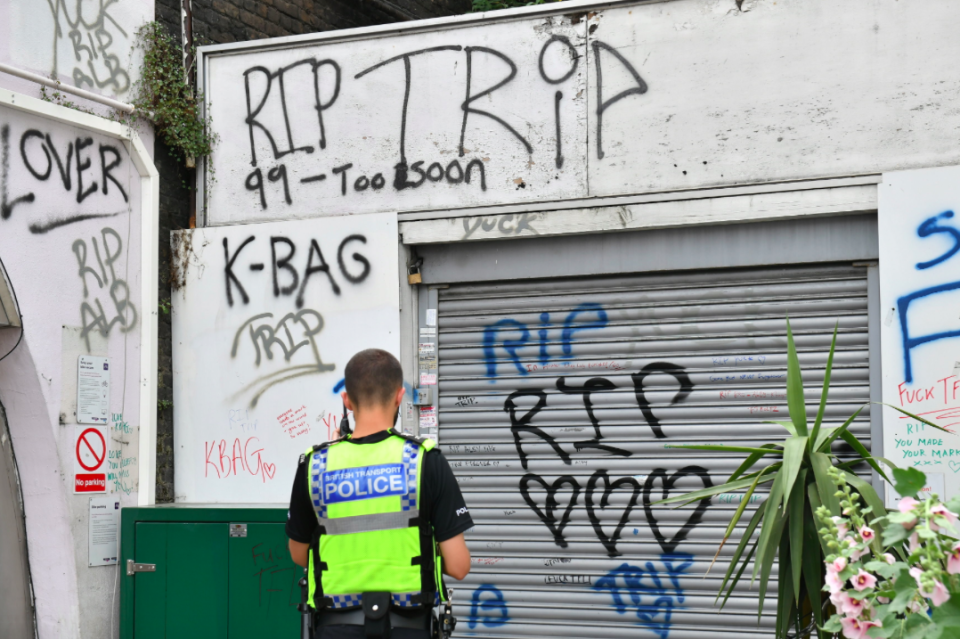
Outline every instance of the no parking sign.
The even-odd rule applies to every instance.
[[[74,493],[106,493],[106,463],[109,447],[109,436],[106,428],[94,426],[77,426],[76,431],[76,437],[74,449]]]

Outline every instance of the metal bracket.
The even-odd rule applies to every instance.
[[[129,577],[141,572],[156,572],[156,564],[138,563],[131,559],[127,559],[126,573]]]
[[[429,406],[433,404],[432,397],[432,388],[413,388],[412,399],[413,406]]]

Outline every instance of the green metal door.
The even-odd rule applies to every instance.
[[[230,538],[229,543],[229,623],[231,639],[243,637],[270,637],[294,639],[300,637],[299,614],[296,607],[300,601],[301,593],[298,582],[304,571],[290,559],[283,523],[249,523],[246,530],[247,536]]]
[[[134,638],[139,639],[171,639],[187,637],[202,637],[206,639],[226,639],[228,635],[228,590],[226,586],[228,571],[228,523],[170,523],[136,522],[136,562],[156,565],[156,571],[137,573],[134,600]]]

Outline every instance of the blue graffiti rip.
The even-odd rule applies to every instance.
[[[599,303],[588,302],[581,304],[567,315],[562,325],[560,336],[560,354],[551,356],[548,348],[550,344],[548,340],[549,329],[553,327],[550,322],[550,314],[546,312],[539,314],[540,323],[536,332],[538,339],[536,343],[531,342],[531,331],[527,325],[513,318],[505,318],[484,327],[483,346],[487,377],[493,382],[498,374],[497,347],[502,348],[507,354],[506,362],[512,363],[520,375],[527,375],[528,371],[523,365],[518,350],[527,346],[538,346],[537,359],[542,366],[552,358],[565,359],[572,357],[573,344],[579,331],[605,328],[609,322],[607,313]]]
[[[658,570],[653,561],[646,562],[643,567],[624,563],[601,578],[594,585],[592,590],[608,592],[612,598],[612,605],[619,614],[625,614],[628,610],[636,614],[639,625],[651,631],[661,639],[667,639],[671,628],[672,611],[682,607],[684,596],[679,577],[693,564],[693,555],[682,553],[661,555],[662,570]]]
[[[468,627],[472,629],[481,624],[486,627],[499,627],[509,622],[508,605],[502,592],[494,584],[482,584],[472,593],[470,614],[467,621]]]

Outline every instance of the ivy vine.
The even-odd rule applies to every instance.
[[[545,4],[548,2],[557,2],[562,0],[472,0],[472,5],[471,12],[481,12],[520,7]]]
[[[167,146],[183,155],[185,159],[201,158],[210,155],[219,137],[212,131],[210,117],[201,117],[202,94],[194,92],[188,81],[183,68],[182,51],[179,45],[158,21],[145,23],[136,32],[136,44],[143,52],[143,59],[138,80],[135,85],[133,104],[141,116],[145,117],[154,124],[156,134]]]

